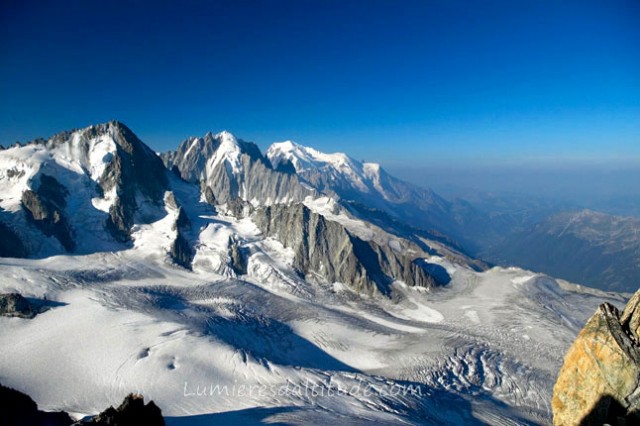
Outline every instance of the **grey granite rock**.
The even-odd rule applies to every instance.
[[[224,204],[233,199],[238,198],[248,201],[254,201],[260,204],[269,204],[286,201],[302,201],[307,196],[317,194],[314,190],[300,183],[296,175],[287,170],[274,170],[269,161],[254,143],[239,140],[235,141],[238,147],[240,168],[234,171],[226,161],[219,162],[214,166],[208,165],[208,161],[215,155],[221,143],[222,136],[209,133],[203,138],[191,138],[184,141],[177,150],[162,155],[163,160],[168,168],[176,167],[183,179],[195,183],[201,183],[201,189],[208,203],[213,204]]]
[[[231,266],[234,272],[238,275],[243,275],[247,274],[247,254],[241,246],[236,238],[230,237],[228,245],[229,249],[229,255]]]
[[[160,206],[165,192],[168,188],[167,172],[160,158],[149,148],[128,128],[123,124],[115,121],[106,124],[90,127],[83,132],[82,137],[89,138],[108,132],[112,135],[117,147],[116,153],[105,169],[98,181],[102,191],[106,193],[115,187],[117,191],[117,199],[110,209],[106,227],[118,241],[129,241],[130,233],[137,207],[136,196],[137,191],[148,200]]]
[[[45,175],[41,175],[39,184],[36,190],[27,190],[23,192],[21,202],[29,220],[47,236],[54,236],[67,251],[73,251],[75,247],[75,242],[73,238],[73,233],[68,220],[64,212],[66,205],[66,197],[69,195],[67,189],[62,185],[53,177]]]
[[[275,237],[286,247],[294,248],[294,266],[307,280],[319,277],[327,283],[340,282],[348,285],[356,291],[371,295],[390,293],[390,284],[396,280],[401,280],[412,286],[431,287],[439,284],[420,264],[418,260],[407,254],[396,251],[388,246],[382,246],[371,241],[365,241],[353,235],[339,223],[328,220],[323,216],[313,212],[301,204],[270,206],[258,209],[253,216],[254,221],[265,235]]]

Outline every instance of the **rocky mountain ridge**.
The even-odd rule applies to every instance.
[[[59,253],[86,253],[123,250],[135,246],[134,232],[169,216],[177,215],[185,202],[192,203],[200,200],[174,198],[175,208],[167,204],[165,195],[175,192],[176,178],[196,187],[202,200],[211,206],[211,215],[221,206],[226,209],[307,203],[326,197],[338,203],[343,217],[373,224],[383,230],[415,243],[426,239],[465,255],[499,264],[515,264],[600,288],[632,291],[638,268],[637,248],[640,241],[637,222],[613,217],[609,226],[603,221],[574,220],[563,214],[545,219],[550,209],[546,208],[544,217],[526,214],[524,219],[505,211],[495,214],[465,200],[447,200],[430,191],[396,179],[377,164],[358,161],[344,154],[327,154],[291,142],[275,143],[263,154],[255,143],[242,141],[227,131],[184,140],[175,151],[160,154],[161,159],[122,123],[115,121],[83,129],[60,133],[47,140],[40,139],[25,145],[15,145],[0,152],[0,183],[6,188],[0,192],[0,237],[8,243],[0,247],[0,255],[20,257],[45,257]],[[190,268],[199,244],[198,230],[172,225],[166,255],[180,266]],[[610,230],[615,231],[611,239],[592,238],[594,229],[603,236]],[[569,231],[548,231],[556,222]],[[187,222],[194,219],[183,212]],[[580,255],[569,258],[573,251]]]
[[[387,232],[356,218],[348,208],[335,203],[338,213],[329,215],[321,210],[312,211],[302,203],[312,203],[322,195],[293,173],[274,168],[268,158],[262,155],[256,145],[239,140],[227,132],[186,140],[176,152],[163,155],[164,162],[125,125],[116,121],[79,130],[59,133],[48,140],[39,140],[24,146],[17,146],[2,152],[0,176],[12,189],[0,204],[0,229],[7,237],[7,241],[16,240],[12,254],[38,257],[64,253],[90,253],[106,250],[115,251],[138,247],[159,238],[164,242],[153,247],[154,256],[163,256],[177,265],[190,270],[202,244],[202,234],[207,226],[201,219],[202,215],[214,218],[220,209],[239,219],[246,216],[265,234],[261,238],[273,237],[286,247],[294,247],[295,255],[290,268],[303,277],[328,283],[341,282],[364,294],[389,294],[391,284],[398,279],[411,286],[430,287],[446,283],[446,273],[439,272],[437,279],[429,273],[434,268],[423,261],[429,249],[398,236],[392,248],[387,241],[373,241]],[[247,241],[232,232],[223,244],[218,272],[231,271],[238,276],[247,274]],[[40,240],[49,244],[44,247],[30,246],[30,242]],[[366,231],[357,230],[366,224]]]

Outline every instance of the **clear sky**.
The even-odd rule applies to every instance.
[[[327,151],[345,151],[360,159],[375,161],[396,169],[405,164],[413,168],[436,164],[501,164],[618,161],[640,161],[640,2],[636,0],[570,1],[535,0],[473,1],[438,0],[206,1],[49,1],[1,0],[0,5],[0,144],[8,144],[116,118],[130,126],[143,140],[158,151],[171,149],[186,137],[226,129],[265,148],[273,141],[289,139]]]

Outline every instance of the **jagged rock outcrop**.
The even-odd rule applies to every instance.
[[[37,404],[27,395],[18,391],[0,384],[0,425],[7,426],[65,426],[72,425],[73,421],[66,412],[46,412],[38,410]]]
[[[232,270],[238,275],[242,275],[247,274],[247,255],[244,250],[240,245],[236,238],[230,237],[228,245],[229,247],[229,253],[228,253]]]
[[[622,313],[615,307],[609,303],[602,304],[588,321],[567,353],[554,389],[552,404],[554,424],[558,426],[579,425],[600,425],[604,424],[619,425],[640,424],[640,290],[631,299]]]
[[[174,196],[173,192],[168,192],[165,198],[165,203],[170,207],[178,210],[176,220],[172,227],[176,232],[176,237],[170,248],[169,254],[174,263],[187,269],[191,269],[194,256],[194,252],[191,247],[188,237],[188,233],[191,228],[191,223],[183,208],[179,205]]]
[[[67,251],[73,251],[75,244],[72,231],[67,218],[64,212],[66,205],[66,199],[69,194],[67,189],[54,178],[54,177],[42,174],[40,177],[38,186],[36,190],[27,190],[22,193],[22,205],[30,221],[47,236],[54,236]]]
[[[205,181],[202,181],[201,190],[202,193],[207,204],[214,205],[218,204],[215,198],[211,189],[211,188],[206,185]]]
[[[249,216],[254,212],[254,208],[249,202],[245,201],[238,197],[228,200],[226,204],[226,213],[231,215],[237,218],[243,218]]]
[[[6,294],[0,294],[0,315],[5,316],[25,318],[33,318],[37,313],[38,309],[30,304],[28,300],[18,293],[8,293]]]
[[[175,172],[179,176],[186,181],[191,182],[198,182],[202,180],[206,177],[205,172],[207,160],[212,157],[215,152],[220,145],[221,139],[209,132],[202,138],[197,138],[193,137],[185,140],[181,143],[176,151],[172,151],[162,154],[161,157],[167,167]]]
[[[257,225],[265,235],[275,237],[286,247],[292,247],[295,253],[293,267],[309,280],[319,277],[328,283],[339,282],[347,284],[356,291],[371,295],[379,293],[388,294],[390,290],[389,285],[395,280],[401,280],[412,286],[430,287],[439,284],[420,264],[419,260],[408,255],[397,251],[388,246],[382,246],[370,241],[365,241],[352,234],[339,223],[328,220],[323,216],[313,212],[301,204],[267,206],[257,210],[252,217]]]
[[[191,269],[194,255],[189,243],[182,233],[178,232],[176,238],[172,244],[169,253],[173,261],[178,265],[183,267],[187,269]]]
[[[115,426],[130,426],[134,425],[157,426],[163,426],[165,423],[160,409],[152,400],[145,405],[143,396],[136,394],[129,394],[124,400],[118,408],[110,407],[98,415],[87,421],[75,423],[74,425]]]
[[[246,201],[255,201],[259,204],[270,204],[278,202],[301,201],[307,196],[317,194],[314,190],[301,184],[296,175],[289,170],[275,170],[269,161],[255,144],[237,139],[228,132],[222,132],[216,135],[209,133],[203,138],[191,138],[183,142],[176,151],[163,154],[162,158],[168,168],[177,168],[182,179],[194,183],[201,183],[201,189],[207,202],[211,204],[224,204],[236,198],[240,198]]]
[[[84,425],[105,426],[135,426],[139,425],[152,426],[164,426],[165,422],[160,408],[152,401],[145,405],[143,395],[135,394],[129,394],[117,409],[112,406],[96,416],[76,422],[65,412],[50,412],[40,411],[36,403],[26,394],[0,384],[0,426],[80,426]]]

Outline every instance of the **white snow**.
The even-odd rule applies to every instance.
[[[412,288],[399,281],[393,284],[391,297],[364,297],[351,290],[347,283],[313,283],[303,280],[293,268],[294,250],[265,237],[250,219],[236,219],[201,202],[198,188],[171,177],[171,189],[192,223],[186,237],[196,245],[192,272],[169,263],[167,253],[178,232],[175,228],[178,210],[168,206],[162,209],[139,202],[140,212],[155,218],[133,229],[133,248],[94,253],[108,243],[97,241],[115,191],[95,198],[89,190],[104,171],[115,145],[107,135],[82,142],[76,134],[51,152],[38,145],[0,150],[1,208],[10,211],[19,211],[21,196],[36,174],[49,170],[74,194],[69,213],[83,218],[78,239],[92,245],[76,255],[24,260],[0,258],[0,292],[17,291],[51,308],[32,319],[0,317],[0,382],[31,395],[41,408],[92,415],[121,401],[128,392],[140,392],[160,405],[169,425],[279,422],[301,424],[340,422],[395,424],[471,424],[481,420],[495,424],[549,423],[552,386],[565,352],[586,319],[603,300],[620,305],[624,299],[515,268],[496,268],[478,273],[459,260],[462,256],[433,241],[423,241],[442,254],[424,260],[442,266],[452,278],[448,286],[438,289]],[[334,172],[381,192],[379,165],[355,162],[342,154],[326,154],[285,141],[269,148],[271,161],[291,160],[298,171],[311,167]],[[340,223],[360,237],[404,251],[405,241],[350,215],[329,197],[304,200],[310,209]],[[225,161],[234,172],[240,169],[238,140],[222,131],[220,145],[209,166]],[[246,275],[239,275],[231,266],[229,241],[234,241],[248,256]],[[325,390],[334,387],[352,390],[338,396],[322,396],[296,391],[311,383]],[[366,393],[361,388],[383,390],[408,385],[420,387],[421,395]],[[230,393],[207,395],[213,388],[231,389]],[[45,254],[50,242],[35,235]],[[247,391],[264,387],[268,392]]]
[[[114,201],[117,187],[98,197],[96,187],[108,163],[112,160],[116,147],[113,137],[114,129],[110,128],[105,134],[88,138],[80,131],[73,132],[66,140],[50,141],[48,147],[43,144],[33,144],[25,146],[17,146],[0,152],[0,209],[14,213],[22,210],[21,198],[26,189],[36,189],[41,175],[54,176],[69,192],[66,214],[72,223],[78,243],[76,253],[86,253],[102,250],[115,249],[118,245],[104,234],[104,224],[110,207]],[[44,238],[29,225],[24,215],[18,214],[13,216],[12,224],[25,238],[29,251],[38,256],[47,256],[62,250],[59,243],[54,237]]]
[[[20,291],[26,296],[61,303],[31,320],[0,317],[0,344],[4,349],[0,369],[3,383],[28,393],[45,409],[91,414],[117,403],[129,392],[138,391],[157,402],[172,424],[197,424],[196,419],[226,419],[221,414],[258,407],[280,412],[278,407],[294,406],[304,410],[294,419],[327,418],[336,410],[344,415],[398,422],[421,418],[415,407],[423,398],[354,394],[321,399],[299,394],[201,397],[190,395],[197,386],[279,386],[309,382],[363,383],[380,387],[401,381],[418,384],[433,397],[424,409],[440,424],[452,423],[451,418],[439,417],[440,397],[448,402],[441,409],[464,413],[447,395],[453,393],[458,398],[475,398],[467,416],[495,416],[501,422],[515,416],[543,423],[548,421],[551,387],[565,351],[579,329],[569,323],[581,323],[606,296],[571,292],[545,277],[523,280],[532,274],[516,269],[494,269],[481,274],[459,266],[448,288],[428,293],[397,283],[395,300],[362,298],[338,283],[325,287],[303,282],[287,272],[292,253],[273,240],[262,240],[250,222],[231,220],[224,226],[221,217],[213,216],[201,236],[211,253],[201,248],[197,255],[213,263],[222,259],[230,228],[252,251],[250,274],[239,280],[207,271],[188,272],[168,265],[154,254],[169,232],[168,218],[136,232],[136,247],[125,252],[31,260],[0,259],[1,291]],[[488,396],[506,403],[506,407],[493,405]],[[252,418],[252,411],[243,411],[233,415]],[[512,286],[513,279],[524,284]]]
[[[201,140],[200,138],[194,138],[196,137],[190,139],[190,142],[191,140],[189,147],[185,153],[184,156],[185,158],[189,156],[190,152],[192,152],[192,150],[195,154],[194,148],[197,147]]]
[[[215,135],[215,138],[220,140],[220,144],[211,158],[207,162],[206,171],[208,177],[219,163],[225,162],[231,169],[234,174],[240,173],[242,169],[242,165],[240,159],[242,153],[238,141],[234,135],[226,131],[223,131]]]
[[[496,268],[481,274],[458,265],[448,288],[429,293],[397,283],[395,300],[362,298],[339,283],[325,287],[301,281],[289,270],[293,253],[272,239],[262,239],[251,221],[214,216],[200,218],[211,223],[203,229],[196,265],[223,263],[230,234],[254,252],[249,261],[250,274],[241,280],[211,272],[219,267],[201,268],[192,273],[167,265],[159,255],[169,240],[171,219],[175,212],[169,211],[166,218],[134,233],[136,247],[125,252],[31,260],[0,259],[1,291],[21,291],[23,295],[60,303],[34,319],[0,318],[0,344],[4,348],[0,371],[3,383],[29,393],[45,410],[63,409],[78,413],[92,414],[120,401],[128,392],[139,391],[158,403],[171,424],[196,424],[197,417],[257,407],[312,407],[318,417],[338,409],[347,416],[388,416],[387,421],[401,421],[396,408],[415,411],[415,399],[392,398],[392,408],[379,396],[354,395],[319,399],[298,394],[206,397],[187,396],[196,386],[280,386],[309,380],[326,383],[329,377],[340,383],[362,382],[378,386],[400,380],[418,384],[435,396],[453,392],[461,399],[481,389],[514,409],[509,413],[480,398],[468,410],[478,416],[496,415],[501,422],[515,414],[542,423],[548,421],[551,387],[565,351],[585,319],[607,295],[577,293],[566,282],[562,287],[546,277],[537,278],[522,270]],[[361,411],[354,406],[369,407]]]
[[[363,163],[354,159],[343,153],[335,153],[329,154],[321,152],[312,148],[303,146],[291,141],[273,143],[268,149],[266,155],[275,168],[288,160],[300,176],[305,177],[308,172],[318,172],[328,175],[331,180],[342,180],[361,192],[368,193],[374,190],[387,199],[386,189],[380,185],[380,165],[373,163]]]

